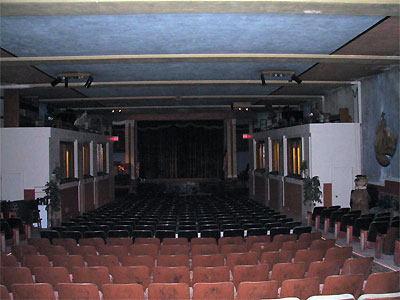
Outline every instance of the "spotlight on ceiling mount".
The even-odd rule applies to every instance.
[[[266,80],[275,81],[286,81],[284,80],[291,81],[292,76],[296,73],[294,71],[280,70],[267,70],[261,72],[261,76],[263,84],[264,86],[264,83]],[[263,80],[264,77],[264,81]]]
[[[302,80],[295,74],[293,74],[290,81],[294,80],[297,84],[301,84],[302,82]]]
[[[58,84],[62,82],[62,81],[61,77],[58,76],[50,83],[52,87],[54,87]]]
[[[266,85],[265,78],[264,74],[262,72],[260,78],[261,76],[261,80],[262,84],[264,87]]]
[[[88,89],[91,85],[94,79],[92,76],[89,76],[85,84],[84,83],[84,87]]]

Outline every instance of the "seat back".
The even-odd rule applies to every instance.
[[[330,248],[334,247],[336,242],[336,240],[334,239],[328,239],[324,240],[320,239],[318,240],[313,240],[310,247],[310,250],[320,250],[320,249],[325,251],[324,254],[325,256],[326,251]]]
[[[13,295],[13,299],[24,299],[28,300],[33,299],[33,295],[35,300],[36,299],[56,300],[56,298],[53,289],[51,285],[47,283],[33,283],[31,284],[13,284],[12,291]]]
[[[226,264],[231,270],[237,265],[257,265],[258,263],[258,257],[257,253],[253,252],[245,252],[243,253],[228,253],[226,257]]]
[[[153,282],[158,283],[183,283],[190,284],[190,275],[189,268],[187,267],[166,267],[158,266],[153,269]]]
[[[182,266],[189,267],[189,256],[184,254],[179,254],[181,255],[162,255],[158,256],[157,261],[157,266],[174,267]]]
[[[12,285],[15,284],[23,284],[34,283],[33,281],[31,272],[29,268],[25,267],[2,267],[4,268],[0,268],[0,284],[5,285],[10,292],[12,289]]]
[[[54,255],[66,255],[68,254],[66,249],[64,247],[60,246],[40,246],[38,249],[38,250],[41,255],[45,255],[51,260]]]
[[[80,246],[76,248],[69,254],[77,255],[81,255],[85,260],[87,256],[93,255],[97,255],[97,251],[95,247],[93,246]]]
[[[61,300],[81,299],[100,300],[99,290],[95,284],[87,283],[61,283],[63,284],[58,284],[58,299]]]
[[[352,252],[353,248],[351,247],[342,247],[338,248],[336,247],[332,247],[334,248],[329,248],[326,253],[324,259],[326,261],[336,260],[340,260],[344,261],[352,256]]]
[[[212,254],[210,255],[194,255],[192,258],[192,268],[199,267],[211,267],[224,266],[224,256],[221,254]]]
[[[341,261],[316,261],[311,263],[308,269],[307,276],[308,278],[313,277],[318,277],[319,279],[320,284],[323,284],[326,278],[327,277],[333,275],[339,275],[339,274],[341,267]]]
[[[123,238],[117,238],[109,237],[107,240],[107,245],[110,246],[124,246],[129,250],[132,245],[132,240],[131,238],[127,238],[121,237]]]
[[[269,237],[266,235],[262,235],[258,236],[247,236],[246,241],[245,243],[248,249],[249,250],[250,250],[253,244],[257,242],[260,243],[265,243],[269,242]]]
[[[225,256],[229,253],[242,253],[247,252],[247,248],[245,244],[224,244],[226,245],[222,245],[220,249],[220,253],[225,255]]]
[[[150,282],[150,272],[149,268],[145,266],[141,266],[125,267],[116,266],[109,269],[111,275],[113,279],[113,284],[138,284],[142,285],[145,290]]]
[[[364,289],[364,294],[369,294],[390,293],[399,292],[400,271],[393,272],[374,273],[369,276],[366,282]]]
[[[252,252],[256,252],[260,258],[263,252],[274,251],[279,251],[279,244],[277,243],[270,243],[272,242],[264,243],[259,243],[257,242],[253,244],[250,251]]]
[[[196,283],[193,288],[193,300],[207,299],[210,300],[218,300],[222,299],[227,300],[234,300],[234,287],[233,283],[229,282],[217,282],[215,283]]]
[[[164,244],[162,245],[182,245],[189,246],[189,243],[187,239],[185,238],[164,238],[162,243]]]
[[[371,273],[372,271],[373,257],[362,257],[358,258],[350,258],[345,261],[343,265],[341,275],[360,274],[362,274],[365,280],[366,280]]]
[[[195,245],[212,244],[216,244],[217,243],[215,238],[209,237],[211,238],[192,238],[190,242],[191,246],[193,247]]]
[[[292,251],[288,250],[283,250],[279,251],[274,251],[262,252],[260,262],[263,264],[267,264],[271,266],[271,267],[276,264],[279,263],[288,263],[292,261]]]
[[[32,270],[35,267],[51,267],[50,261],[49,260],[47,256],[43,255],[25,255],[23,258],[23,266],[27,267]]]
[[[195,284],[201,282],[225,282],[230,281],[230,272],[229,267],[225,266],[222,266],[218,267],[196,267],[194,268],[193,277],[193,284]]]
[[[198,245],[196,244],[191,247],[192,256],[199,255],[205,255],[218,254],[219,252],[219,247],[215,244],[211,244],[211,243],[209,244],[200,244]]]
[[[116,256],[120,261],[122,258],[123,257],[128,256],[128,248],[125,246],[119,245],[115,245],[111,246],[107,245],[108,246],[104,246],[99,249],[99,253],[102,255],[112,255]]]
[[[117,257],[113,255],[95,255],[91,256],[87,256],[86,259],[87,264],[89,267],[102,266],[109,268],[114,266],[118,266],[120,265]]]
[[[122,266],[145,266],[149,268],[150,273],[151,273],[155,264],[155,260],[152,256],[148,255],[135,255],[133,256],[127,256],[122,258],[121,261]]]
[[[304,276],[306,269],[306,264],[303,262],[296,262],[292,263],[279,263],[274,265],[272,269],[271,280],[277,280],[280,286],[284,280],[291,279],[300,279],[304,278]]]
[[[103,300],[128,300],[132,299],[143,300],[145,299],[144,294],[143,286],[139,284],[104,284],[103,287],[102,292],[103,296]]]
[[[179,255],[181,254],[186,255],[190,256],[189,255],[190,250],[188,245],[162,245],[160,249],[160,254],[163,255]]]
[[[109,275],[108,268],[103,266],[99,266],[97,267],[74,268],[73,268],[72,272],[73,280],[74,283],[92,283],[96,285],[97,285],[98,289],[101,290],[102,285],[105,284],[111,283]]]
[[[238,288],[238,287],[241,282],[248,281],[254,282],[263,281],[268,281],[269,277],[270,266],[265,264],[260,264],[258,265],[236,265],[233,269],[233,281],[236,288]]]
[[[156,238],[150,238],[137,237],[134,241],[135,244],[154,244],[158,246],[159,249],[161,243],[160,239]]]
[[[172,300],[176,299],[189,300],[190,298],[190,291],[188,283],[153,283],[149,285],[148,292],[148,300],[161,300],[159,299],[168,300]]]
[[[0,256],[0,267],[19,267],[19,265],[16,256],[12,255],[3,255],[5,256]]]
[[[0,285],[0,299],[5,300],[10,300],[10,296],[8,292],[7,287],[3,285]]]
[[[155,244],[136,244],[136,241],[135,243],[130,249],[130,255],[149,255],[153,257],[155,259],[157,258],[159,250],[159,246],[158,246]]]
[[[73,254],[75,250],[76,253],[76,249],[78,246],[76,240],[71,238],[64,238],[62,239],[53,239],[53,240],[52,244],[55,246],[61,246],[65,248],[69,254]]]
[[[83,238],[79,240],[79,245],[82,246],[93,246],[97,249],[101,249],[100,248],[105,246],[105,242],[103,238],[97,237],[93,237],[91,238]]]
[[[270,281],[250,282],[244,281],[239,284],[237,291],[237,300],[251,300],[268,299],[272,299],[277,298],[277,295],[279,287],[279,283],[276,281]]]
[[[311,250],[304,249],[296,251],[294,259],[294,262],[304,262],[306,265],[307,270],[309,266],[312,262],[317,261],[322,261],[324,257],[325,250],[323,249],[319,249]]]
[[[241,237],[223,237],[218,240],[218,244],[220,248],[221,249],[223,245],[226,245],[233,244],[239,245],[243,244],[243,238]]]
[[[67,268],[68,272],[72,274],[72,269],[75,267],[85,267],[85,262],[82,256],[80,255],[57,255],[52,257],[53,268],[54,267],[63,267]]]
[[[297,239],[297,235],[291,234],[278,234],[274,236],[273,240],[275,243],[279,243],[280,247],[284,242],[291,241],[296,241]]]
[[[46,238],[30,238],[26,240],[29,245],[35,246],[34,247],[38,248],[42,246],[51,246],[50,240]]]
[[[52,285],[53,289],[57,291],[57,284],[60,283],[71,283],[71,280],[68,271],[65,267],[37,267],[33,269],[33,273],[35,276],[35,281],[39,283],[47,283],[51,285]]]
[[[351,294],[357,299],[360,295],[362,290],[364,277],[360,274],[353,275],[338,275],[328,276],[325,281],[322,291],[322,295],[328,295],[347,294]]]
[[[283,281],[280,293],[280,298],[291,297],[296,297],[301,300],[305,300],[312,296],[319,295],[319,289],[320,285],[318,277],[310,277],[312,278],[300,279],[291,279]]]

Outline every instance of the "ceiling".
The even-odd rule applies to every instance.
[[[1,44],[1,88],[17,88],[22,96],[60,107],[85,110],[91,113],[111,114],[111,109],[123,107],[124,114],[179,112],[188,113],[229,111],[231,102],[248,101],[258,105],[273,104],[298,104],[313,101],[332,90],[358,79],[378,73],[399,63],[399,1],[342,0],[308,1],[262,1],[143,1],[89,0],[85,1],[39,0],[34,1],[0,0],[1,16],[0,36]],[[61,84],[51,88],[50,82],[62,72],[83,72],[92,74],[94,81],[89,89],[82,87],[87,79],[71,80],[68,89]],[[261,85],[260,73],[271,70],[293,71],[304,81],[300,83],[268,80],[266,86]]]

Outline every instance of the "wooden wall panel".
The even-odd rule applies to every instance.
[[[280,210],[281,196],[281,192],[280,188],[281,186],[281,182],[277,180],[273,179],[270,179],[270,203],[269,207],[273,209],[278,211]]]
[[[286,212],[299,217],[302,217],[302,186],[298,184],[291,183],[285,182],[284,185],[285,197],[285,201],[284,212]]]
[[[73,217],[79,215],[78,193],[78,186],[74,186],[69,188],[63,189],[61,191],[61,203],[62,221],[66,221]]]
[[[260,176],[255,176],[255,193],[254,200],[255,200],[259,203],[264,204],[265,202],[266,197],[265,192],[266,194],[265,185],[265,178]]]
[[[85,207],[84,211],[86,212],[95,208],[94,203],[94,183],[92,182],[90,182],[85,184],[85,192],[84,196],[85,202],[84,207]]]
[[[109,181],[109,179],[105,179],[103,180],[102,180],[97,183],[98,199],[98,207],[100,207],[110,202]]]
[[[323,205],[327,207],[333,206],[332,205],[332,183],[324,183],[323,186]]]

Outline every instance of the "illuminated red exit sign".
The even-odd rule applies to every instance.
[[[253,135],[251,134],[243,134],[243,139],[252,139],[253,137]]]
[[[109,140],[114,142],[118,142],[119,141],[119,137],[117,136],[112,136],[114,137],[110,137]]]

